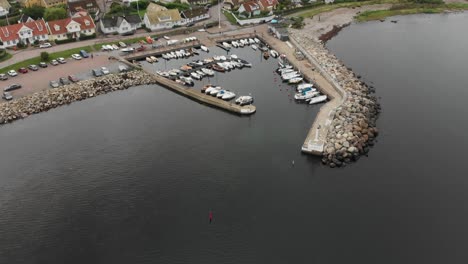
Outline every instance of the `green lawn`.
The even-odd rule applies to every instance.
[[[4,56],[0,58],[0,62],[6,61],[7,60],[11,58],[12,56],[11,54],[5,51],[5,55],[2,55]]]
[[[230,23],[234,25],[237,25],[237,21],[233,15],[229,12],[223,11],[223,13]]]
[[[304,11],[299,11],[298,13],[294,13],[288,16],[300,16],[305,18],[312,17],[318,14],[331,11],[340,8],[347,8],[358,7],[366,5],[380,4],[387,3],[394,3],[399,1],[397,0],[371,0],[371,1],[349,2],[340,3],[316,6]]]
[[[60,57],[65,57],[63,58],[69,59],[72,54],[79,53],[80,50],[85,50],[88,52],[92,51],[90,46],[86,46],[84,47],[76,48],[64,51],[52,53],[49,54],[49,61]],[[35,57],[30,59],[10,65],[10,66],[0,69],[0,73],[5,73],[10,70],[13,69],[13,70],[17,70],[22,67],[26,67],[32,64],[37,64],[42,61],[40,57]]]

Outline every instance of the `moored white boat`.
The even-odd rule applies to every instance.
[[[223,42],[222,45],[227,48],[231,48],[231,45],[229,43],[225,42]]]
[[[308,88],[312,88],[313,86],[313,84],[307,83],[302,83],[304,84],[299,84],[296,88],[297,91],[300,92]]]
[[[224,90],[220,90],[216,95],[217,98],[221,98],[224,94],[225,93],[228,91]]]
[[[296,78],[289,79],[288,83],[291,84],[296,84],[302,82],[303,78],[301,77],[294,77]]]
[[[248,39],[248,40],[250,44],[255,44],[256,42],[251,38]]]
[[[238,59],[238,56],[234,54],[230,55],[231,59]]]
[[[258,43],[256,44],[260,43],[260,40],[258,38],[254,38],[255,43]]]
[[[158,59],[154,56],[150,56],[150,58],[151,58],[153,62],[158,62]]]
[[[202,77],[195,72],[192,72],[190,75],[194,78],[198,80],[202,79],[200,78]]]
[[[299,100],[304,100],[312,98],[320,94],[319,92],[313,91],[308,91],[306,92],[298,93],[294,95],[294,99]]]
[[[314,104],[326,101],[327,100],[327,96],[326,95],[323,95],[315,97],[310,100],[309,104]]]
[[[251,96],[242,96],[238,97],[235,101],[235,103],[241,105],[245,105],[252,104],[253,102],[253,97]]]
[[[272,49],[269,51],[271,56],[275,58],[277,58],[279,55],[280,54],[276,51]]]
[[[235,98],[236,94],[232,92],[228,91],[226,91],[221,98],[221,99],[226,100],[230,100],[234,98]]]
[[[251,45],[252,49],[257,50],[257,46],[254,44]]]
[[[202,45],[200,46],[201,50],[202,50],[206,52],[210,51],[209,50],[206,46]]]
[[[209,76],[213,76],[215,74],[213,70],[205,68],[202,68],[201,71],[205,74]]]
[[[153,63],[153,61],[150,57],[146,57],[146,61],[149,63]]]
[[[216,87],[212,89],[209,94],[213,96],[216,96],[221,90],[221,88],[220,87]]]

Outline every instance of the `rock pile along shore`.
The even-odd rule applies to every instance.
[[[97,78],[78,82],[58,88],[45,90],[8,102],[0,104],[0,124],[8,123],[28,116],[34,114],[46,111],[63,105],[119,90],[123,90],[133,86],[156,84],[156,80],[152,75],[140,70],[131,71],[131,72],[116,74],[112,74]]]
[[[309,52],[320,63],[322,67],[344,90],[347,96],[346,99],[341,106],[337,108],[328,132],[323,155],[322,162],[332,167],[339,167],[358,160],[361,155],[365,155],[369,152],[369,147],[374,145],[375,138],[378,134],[376,123],[380,110],[380,106],[375,95],[372,95],[375,91],[374,87],[370,86],[359,80],[361,76],[357,76],[324,47],[322,43],[314,41],[303,32],[299,31],[295,31],[293,35],[297,42]]]

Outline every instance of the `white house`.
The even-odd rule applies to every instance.
[[[187,19],[183,19],[179,13],[178,9],[168,9],[164,7],[157,5],[153,3],[150,3],[147,8],[147,12],[145,13],[144,20],[146,27],[152,31],[174,28],[172,27],[177,26],[181,26],[185,25],[189,23]]]
[[[21,23],[0,27],[0,39],[2,43],[1,47],[5,48],[15,46],[20,42],[26,45],[34,43],[36,40],[41,41],[48,41],[48,33],[46,25],[44,19],[38,19],[40,20],[25,22],[27,23]]]
[[[64,40],[69,38],[78,39],[82,36],[89,36],[95,34],[95,29],[96,27],[93,20],[88,14],[84,16],[76,16],[69,18],[47,22],[47,26],[49,31],[49,37],[50,41],[60,40]]]
[[[189,10],[182,11],[181,13],[181,17],[185,19],[186,19],[187,23],[195,23],[202,20],[210,18],[210,14],[209,13],[205,8],[199,7],[198,8],[194,8]]]
[[[0,0],[0,17],[6,16],[9,12],[11,6],[9,2],[6,0]]]
[[[241,15],[241,13],[245,13],[249,14],[246,16],[250,17],[253,16],[260,15],[261,9],[259,4],[254,1],[250,1],[245,3],[244,3],[239,7],[238,11]]]
[[[122,35],[130,35],[135,33],[137,29],[141,27],[142,23],[141,18],[137,15],[130,15],[126,16],[121,16],[108,18],[104,18],[100,20],[100,26],[103,33],[108,34],[114,34],[116,33]]]

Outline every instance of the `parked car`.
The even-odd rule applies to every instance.
[[[19,89],[22,87],[21,84],[11,84],[3,89],[5,90],[3,91],[10,91],[14,90]]]
[[[55,60],[53,60],[49,63],[54,66],[57,66],[59,64],[57,60],[53,59]]]
[[[4,73],[0,74],[0,80],[7,80],[8,79],[8,75],[6,74],[2,74]]]
[[[60,85],[57,81],[53,80],[51,81],[49,82],[51,83],[49,83],[52,88],[58,88]]]
[[[66,85],[70,84],[70,81],[67,81],[69,80],[63,77],[61,77],[60,76],[59,81],[62,85]]]
[[[47,68],[48,67],[47,63],[43,62],[40,62],[39,65],[39,67],[43,68]]]
[[[123,42],[119,42],[120,47],[125,48],[127,45]]]
[[[105,67],[101,67],[101,70],[102,74],[106,75],[110,73],[110,71]]]
[[[88,53],[84,50],[80,50],[80,55],[84,58],[88,58],[90,56],[89,53]]]
[[[92,72],[95,77],[98,77],[103,75],[100,69],[93,69]]]
[[[66,60],[62,57],[61,57],[56,60],[61,64],[65,64],[66,62]]]
[[[72,54],[71,57],[76,60],[80,60],[83,58],[78,54]]]
[[[191,27],[195,25],[195,23],[191,22],[187,24],[186,27]]]
[[[18,74],[15,70],[11,70],[7,72],[8,75],[12,77],[19,75]]]
[[[11,93],[7,92],[3,92],[2,97],[4,99],[8,101],[13,99],[13,95],[12,97]]]
[[[39,48],[40,47],[41,48],[48,48],[53,46],[49,43],[48,42],[40,44]]]
[[[18,69],[18,73],[19,72],[24,74],[29,72],[28,71],[27,68],[21,67],[23,68]]]
[[[136,51],[142,51],[146,49],[144,46],[141,46],[137,48]]]
[[[70,81],[74,83],[79,81],[79,79],[74,75],[69,75],[68,78]]]
[[[38,66],[33,64],[34,65],[29,65],[28,68],[33,71],[37,71],[39,69]]]

